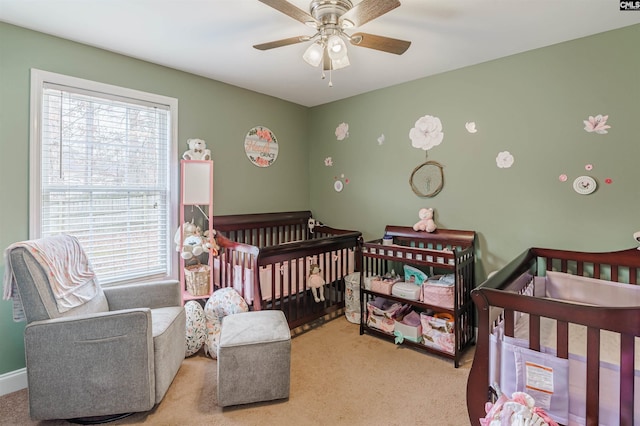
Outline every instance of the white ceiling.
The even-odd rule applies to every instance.
[[[256,0],[0,0],[0,21],[6,22],[206,77],[307,106],[313,106],[455,69],[609,30],[640,23],[640,12],[619,11],[619,2],[615,0],[401,0],[401,6],[354,30],[412,41],[409,50],[401,56],[349,45],[351,66],[333,73],[333,87],[328,87],[328,79],[321,80],[321,71],[306,64],[301,57],[308,43],[302,43],[265,51],[255,50],[252,45],[300,35],[313,35],[313,29]],[[288,0],[302,10],[308,11],[310,0]]]

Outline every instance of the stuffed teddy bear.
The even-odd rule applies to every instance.
[[[210,248],[210,243],[202,237],[200,228],[192,223],[186,222],[175,232],[174,241],[176,245],[176,251],[181,253],[180,255],[183,259],[188,260],[195,256],[199,256]],[[182,244],[181,243],[181,228],[183,233]]]
[[[416,231],[422,231],[431,232],[436,231],[437,227],[433,218],[434,213],[432,208],[423,208],[419,210],[419,216],[420,220],[415,224],[414,223],[413,229]]]
[[[325,301],[324,293],[324,289],[325,281],[321,275],[321,270],[318,264],[312,264],[310,267],[310,273],[307,282],[312,291],[314,298],[315,302]]]
[[[183,159],[188,160],[211,160],[211,154],[210,150],[206,148],[206,142],[201,139],[194,139],[188,139],[187,142],[189,149],[183,153]]]

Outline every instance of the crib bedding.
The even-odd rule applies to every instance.
[[[355,271],[355,253],[353,249],[327,252],[290,261],[278,262],[259,267],[259,279],[261,300],[268,301],[288,296],[290,294],[305,292],[308,288],[305,284],[311,265],[316,264],[321,265],[321,274],[326,283],[334,282]],[[234,281],[233,286],[235,290],[244,295],[244,299],[251,305],[254,300],[254,283],[252,269],[238,265],[234,265]],[[219,285],[220,269],[219,259],[214,262],[214,276],[217,282],[214,284]]]
[[[508,395],[518,391],[527,392],[535,398],[538,405],[547,411],[556,422],[567,425],[586,425],[586,401],[584,396],[586,363],[586,345],[587,327],[569,323],[568,340],[569,354],[568,359],[556,358],[557,320],[550,318],[540,317],[540,351],[529,350],[530,315],[523,313],[515,313],[514,337],[504,336],[504,320],[493,328],[490,338],[490,383],[499,384],[501,391]],[[640,287],[604,280],[576,276],[560,272],[547,271],[546,277],[534,277],[529,286],[523,290],[522,294],[585,305],[615,307],[640,306]],[[600,424],[606,425],[619,423],[620,385],[619,381],[620,361],[620,334],[600,329],[600,391],[599,402]],[[640,390],[640,339],[635,337],[634,364],[635,368],[634,387]],[[640,391],[634,393],[634,424],[640,424]]]

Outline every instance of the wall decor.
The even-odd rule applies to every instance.
[[[592,193],[596,190],[597,186],[596,180],[589,176],[579,176],[574,180],[573,185],[573,189],[579,194],[583,195],[587,195]]]
[[[279,149],[277,140],[274,134],[268,128],[261,126],[257,126],[248,131],[244,141],[244,147],[246,155],[253,164],[259,167],[267,167],[273,164],[277,158]]]
[[[474,122],[466,122],[465,127],[468,132],[472,134],[476,133],[477,132],[476,123]]]
[[[426,161],[414,169],[409,179],[410,186],[415,194],[421,197],[434,197],[442,190],[444,182],[443,166],[439,163],[435,161]]]
[[[409,135],[413,147],[422,149],[426,151],[440,144],[443,140],[444,135],[441,120],[437,117],[426,115],[416,120],[414,127],[410,130]]]
[[[377,139],[378,145],[383,145],[386,139],[384,134],[381,134]]]
[[[606,122],[608,119],[608,115],[602,115],[600,114],[595,116],[589,116],[587,120],[583,120],[584,126],[585,124],[584,130],[588,132],[594,132],[598,134],[607,134],[611,126],[607,125]]]
[[[333,166],[333,161],[332,157],[326,157],[324,160],[324,164],[326,167],[330,167]]]
[[[348,124],[343,122],[344,123],[339,124],[336,129],[335,132],[336,137],[339,141],[343,140],[349,136],[349,126]]]
[[[512,154],[508,151],[501,151],[503,152],[499,152],[496,158],[496,162],[498,167],[501,168],[509,168],[513,165],[514,161],[514,158]]]

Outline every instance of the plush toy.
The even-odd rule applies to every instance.
[[[174,241],[176,245],[176,251],[180,252],[181,257],[186,260],[193,258],[194,256],[198,256],[205,252],[211,252],[214,256],[218,254],[218,246],[215,240],[215,229],[212,237],[207,230],[203,236],[199,227],[192,223],[186,222],[175,232]],[[181,242],[181,228],[183,230],[182,245]]]
[[[414,223],[413,229],[416,231],[422,231],[431,232],[436,231],[437,227],[433,218],[434,213],[432,208],[423,208],[419,210],[419,216],[420,220],[415,224]]]
[[[313,295],[316,302],[325,301],[324,293],[324,289],[325,281],[321,275],[321,270],[317,264],[312,264],[310,268],[310,273],[307,282],[309,286],[312,290]]]
[[[480,426],[559,426],[542,408],[535,406],[535,401],[529,394],[522,392],[514,392],[511,399],[502,394],[495,403],[488,403],[485,405],[486,417],[480,420]]]
[[[211,154],[210,150],[206,148],[206,142],[201,139],[197,139],[188,139],[187,142],[189,149],[183,153],[183,159],[188,160],[211,160]]]

